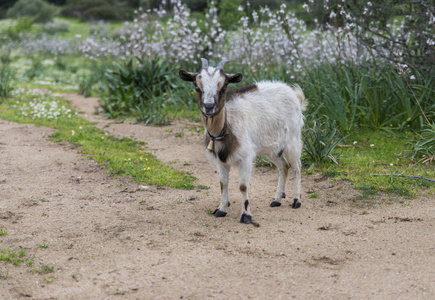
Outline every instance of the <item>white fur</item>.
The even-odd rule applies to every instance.
[[[277,165],[279,172],[279,182],[274,200],[280,203],[282,196],[285,191],[285,183],[288,171],[288,164],[293,168],[295,177],[294,194],[293,199],[300,199],[301,163],[300,158],[302,150],[301,131],[304,124],[304,118],[302,113],[305,109],[307,104],[303,93],[300,87],[296,85],[293,88],[281,82],[267,81],[257,82],[258,90],[239,95],[226,103],[225,107],[228,125],[237,139],[239,146],[235,152],[230,154],[226,162],[221,162],[218,157],[206,149],[207,156],[217,166],[223,186],[222,193],[222,200],[219,210],[226,213],[229,201],[228,196],[228,182],[230,166],[239,166],[239,186],[244,185],[248,188],[254,160],[257,155],[264,155]],[[241,189],[242,203],[242,213],[251,216],[250,205],[246,206],[244,201],[249,200],[247,191]],[[206,89],[216,85],[216,78],[210,78],[204,86],[204,94],[208,93]],[[222,146],[221,142],[215,141],[215,153],[218,153]]]

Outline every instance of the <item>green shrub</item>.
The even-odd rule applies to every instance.
[[[122,14],[118,8],[112,6],[106,5],[105,6],[93,7],[88,9],[84,11],[82,16],[81,19],[83,21],[100,21],[98,20],[113,21],[122,20]]]
[[[315,117],[320,117],[325,115],[336,122],[342,132],[348,133],[361,127],[368,127],[372,129],[393,128],[402,130],[411,127],[420,129],[422,125],[423,111],[428,118],[434,118],[435,100],[434,77],[424,76],[415,71],[412,80],[398,74],[397,70],[389,64],[374,66],[364,66],[333,64],[324,64],[315,68],[309,69],[306,76],[301,79],[300,85],[304,87],[305,96],[310,100],[309,111]]]
[[[21,38],[22,33],[31,31],[33,23],[33,18],[31,17],[25,16],[27,17],[21,17],[17,19],[16,20],[14,24],[9,26],[4,32],[4,37],[8,37],[14,40],[20,40]],[[1,36],[0,39],[1,41]]]
[[[106,73],[108,96],[103,98],[103,103],[102,107],[106,114],[113,118],[124,116],[133,116],[140,122],[152,124],[164,124],[168,122],[164,114],[165,100],[168,91],[177,87],[172,79],[176,71],[171,69],[167,61],[153,60],[142,60],[137,57],[137,64],[132,60],[122,65],[116,64],[115,70],[111,70]]]
[[[304,149],[304,155],[303,159],[304,163],[311,164],[312,167],[316,164],[330,160],[337,164],[337,154],[333,153],[335,148],[345,137],[340,136],[340,132],[335,126],[334,122],[328,121],[322,123],[314,121],[311,127],[307,124],[303,133]]]
[[[91,96],[95,89],[96,89],[95,86],[99,83],[105,80],[105,73],[108,67],[104,64],[94,64],[92,68],[92,73],[88,75],[84,75],[79,78],[78,87],[79,85],[79,93],[87,97]]]
[[[32,17],[36,23],[46,23],[52,21],[55,14],[57,10],[55,6],[51,5],[46,2],[42,0],[19,0],[14,6],[10,8],[7,12],[7,17],[11,18]]]
[[[60,12],[61,16],[70,17],[77,17],[81,19],[81,21],[90,21],[101,20],[110,21],[125,20],[130,18],[133,14],[133,9],[128,6],[125,2],[118,0],[74,0],[69,2],[71,3]]]
[[[409,143],[411,146],[411,150],[408,155],[413,159],[417,159],[424,163],[429,164],[435,161],[435,123],[432,123],[425,126],[418,138],[416,142]]]
[[[31,80],[32,80],[40,76],[44,71],[44,65],[43,65],[41,60],[37,58],[34,58],[32,61],[32,65],[24,72],[25,76],[26,76]]]
[[[237,28],[239,25],[238,21],[245,13],[238,10],[238,6],[242,5],[243,0],[221,0],[218,7],[219,9],[219,16],[218,18],[221,25],[225,30],[229,30]]]
[[[2,98],[7,97],[10,95],[10,91],[12,90],[11,84],[12,76],[13,75],[11,70],[5,66],[3,66],[0,70],[0,103],[2,102]]]
[[[56,20],[53,22],[45,24],[42,28],[42,31],[48,34],[53,35],[64,32],[68,32],[69,30],[70,23],[67,21],[60,21]]]

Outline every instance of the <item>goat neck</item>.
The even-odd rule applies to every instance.
[[[219,111],[219,113],[213,116],[209,117],[202,115],[202,122],[211,138],[215,137],[219,137],[225,135],[225,128],[227,128],[226,119],[226,112],[225,108],[224,108]]]

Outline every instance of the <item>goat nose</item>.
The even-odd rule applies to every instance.
[[[206,109],[210,109],[214,107],[214,103],[204,103],[204,105]]]

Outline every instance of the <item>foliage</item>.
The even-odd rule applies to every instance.
[[[39,92],[32,90],[18,90],[14,95],[20,101],[8,99],[0,106],[0,117],[16,122],[29,123],[55,128],[56,130],[50,138],[55,141],[67,141],[81,147],[83,153],[107,168],[108,172],[113,175],[122,175],[129,176],[136,181],[159,185],[190,189],[194,187],[192,183],[195,178],[185,173],[173,169],[160,161],[151,153],[144,152],[142,148],[144,144],[126,137],[121,138],[110,135],[104,131],[95,127],[92,123],[78,116],[76,111],[70,107],[68,103],[55,94]]]
[[[357,24],[356,37],[367,47],[374,51],[380,56],[392,61],[396,64],[406,64],[425,73],[434,72],[431,66],[435,65],[435,7],[433,2],[429,1],[395,0],[376,0],[369,3],[361,1],[349,1],[343,9],[353,17],[348,21]],[[379,40],[375,41],[371,35],[375,35]],[[396,32],[392,31],[392,27],[396,27]],[[373,33],[369,36],[367,33]]]
[[[42,32],[52,35],[64,32],[66,32],[70,29],[67,28],[70,26],[70,22],[56,19],[52,22],[48,23],[43,26],[42,27]]]
[[[38,77],[42,74],[44,70],[44,66],[42,63],[41,59],[40,59],[36,57],[32,59],[32,63],[30,67],[25,71],[25,75],[31,80],[32,80]]]
[[[12,250],[8,248],[2,248],[4,249],[0,249],[0,261],[4,261],[13,263],[14,265],[18,265],[25,261],[26,252],[23,250]]]
[[[92,72],[89,74],[84,74],[80,76],[78,85],[79,93],[87,97],[91,96],[92,92],[96,90],[95,86],[99,83],[105,80],[105,74],[109,67],[106,63],[98,64],[94,62],[92,65]],[[100,90],[97,92],[104,93],[104,88],[100,86]]]
[[[33,18],[28,16],[24,16],[26,17],[21,17],[16,19],[14,23],[8,26],[6,30],[4,30],[4,36],[0,38],[0,42],[3,38],[3,40],[9,39],[16,40],[21,40],[24,33],[29,32],[32,28],[33,22]]]
[[[411,152],[407,152],[408,154],[413,160],[416,159],[424,163],[429,164],[435,161],[435,123],[432,123],[425,126],[418,138],[417,142],[410,142],[411,148]]]
[[[9,96],[12,89],[11,83],[12,77],[12,71],[6,66],[8,65],[5,65],[0,68],[0,103],[2,102],[2,98],[8,97]]]
[[[125,20],[130,18],[133,10],[127,7],[124,2],[119,0],[89,0],[85,1],[79,0],[74,0],[76,1],[71,1],[70,5],[64,8],[61,12],[61,16],[72,17],[79,17],[83,21],[96,21],[100,20],[109,21]]]
[[[391,128],[403,130],[409,127],[418,128],[422,125],[422,111],[426,112],[427,118],[435,118],[435,92],[433,88],[434,78],[424,76],[415,71],[412,79],[404,77],[398,73],[394,66],[384,65],[377,68],[369,65],[363,65],[359,66],[338,64],[326,64],[310,69],[300,82],[308,99],[310,99],[310,115],[319,116],[325,115],[336,122],[342,132],[347,133],[364,126],[374,129]]]
[[[218,7],[219,9],[219,15],[218,19],[223,29],[228,30],[235,29],[240,25],[234,20],[240,20],[241,17],[245,15],[241,6],[243,0],[221,0]]]
[[[102,107],[107,115],[113,118],[132,115],[135,116],[141,123],[158,125],[167,123],[164,113],[165,101],[165,97],[168,91],[177,87],[171,79],[174,73],[167,62],[156,60],[142,60],[138,58],[136,64],[132,59],[127,63],[121,64],[116,64],[116,69],[106,73],[107,82],[108,96],[103,98],[103,103]]]
[[[27,16],[33,18],[34,22],[39,23],[44,23],[52,21],[54,16],[56,12],[56,8],[52,5],[42,0],[20,0],[14,4],[14,6],[9,9],[6,15],[11,18],[18,18]]]
[[[304,162],[313,165],[318,164],[327,160],[331,160],[338,165],[337,158],[337,154],[333,153],[335,148],[344,138],[340,136],[340,132],[335,128],[334,123],[328,121],[321,123],[314,121],[312,125],[304,131],[303,135],[304,145],[304,152],[305,156],[303,159]]]

